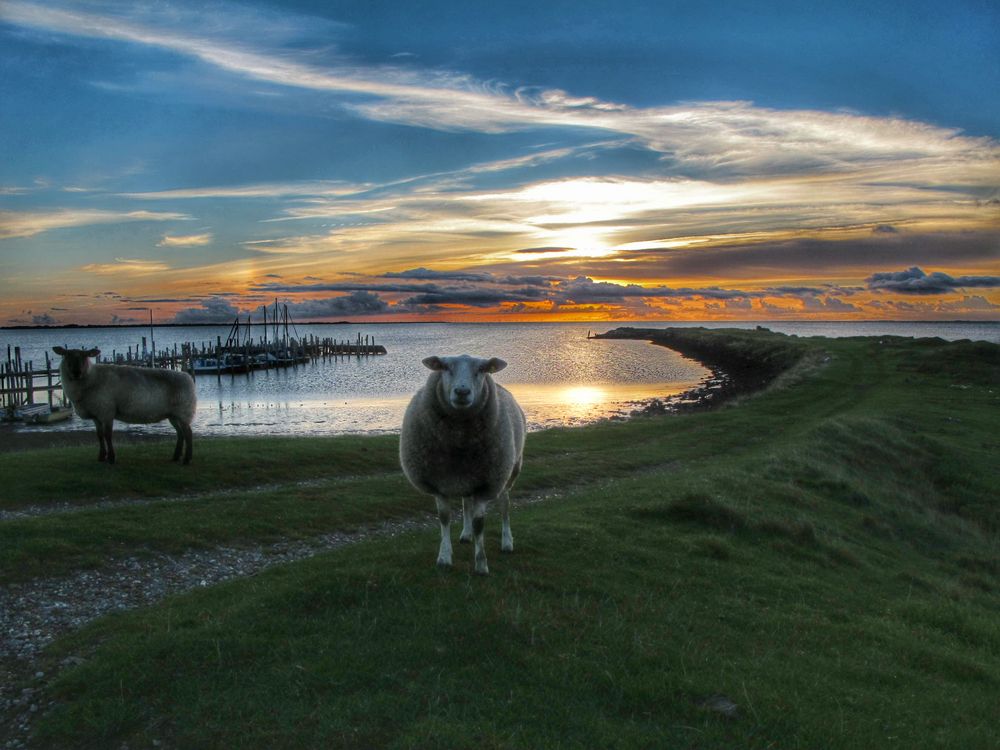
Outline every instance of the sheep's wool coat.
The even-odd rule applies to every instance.
[[[449,407],[439,394],[440,373],[434,372],[411,400],[404,417],[400,445],[400,455],[403,471],[414,486],[426,493],[442,497],[470,497],[483,500],[495,498],[512,485],[520,470],[526,429],[524,414],[512,395],[490,377],[486,377],[481,404],[471,413],[459,412]]]
[[[80,417],[95,419],[105,422],[114,419],[129,423],[155,423],[173,416],[189,424],[194,418],[196,399],[194,383],[191,377],[185,373],[176,371],[115,365],[101,365],[93,364],[82,380],[71,380],[62,372],[62,379],[66,393]]]

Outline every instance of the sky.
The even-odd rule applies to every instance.
[[[841,319],[1000,320],[1000,5],[992,1],[908,2],[639,2],[635,0],[461,3],[451,1],[137,2],[0,0],[0,326],[147,322],[226,323],[280,300],[296,320],[410,321],[830,320]]]

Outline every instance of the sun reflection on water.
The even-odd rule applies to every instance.
[[[559,401],[569,407],[583,410],[587,410],[608,400],[608,395],[606,390],[595,386],[576,386],[561,390],[558,394]]]

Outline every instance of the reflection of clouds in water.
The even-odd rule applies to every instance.
[[[200,404],[195,424],[204,435],[242,434],[249,432],[267,432],[286,435],[317,435],[347,433],[383,433],[398,432],[411,394],[388,398],[352,398],[346,401],[336,400],[311,401],[299,399],[285,402],[265,401]],[[690,388],[694,381],[684,383],[583,385],[515,383],[506,385],[524,409],[530,429],[582,424],[623,414],[634,408],[634,402],[652,398],[662,398],[679,393]]]
[[[705,369],[669,350],[639,341],[587,341],[585,327],[572,325],[419,325],[385,327],[378,340],[390,350],[386,357],[322,359],[293,369],[256,372],[249,376],[208,377],[198,381],[200,403],[198,421],[203,434],[241,434],[249,430],[285,434],[323,434],[398,431],[410,397],[426,380],[428,372],[420,363],[424,356],[466,353],[501,356],[510,365],[495,379],[514,393],[524,409],[531,429],[588,422],[628,411],[627,402],[670,395],[688,389],[706,374]]]
[[[349,357],[321,359],[289,369],[257,371],[248,375],[200,376],[196,381],[199,404],[194,425],[196,435],[244,435],[249,434],[320,435],[351,433],[398,432],[410,396],[425,383],[428,373],[420,361],[428,355],[467,354],[503,357],[509,364],[495,379],[514,393],[524,409],[531,429],[592,421],[628,411],[630,401],[666,396],[688,389],[706,374],[705,369],[672,351],[640,341],[588,340],[586,324],[385,324],[356,327],[386,346],[390,354],[365,358]],[[96,329],[84,332],[62,331],[46,334],[45,343],[85,343],[120,352],[142,334],[133,329]],[[216,338],[216,329],[182,328],[157,329],[157,348],[171,347],[176,343]],[[331,325],[308,327],[307,334],[348,340],[354,329]],[[116,429],[170,435],[173,429],[165,424],[148,426],[117,425]],[[51,429],[92,429],[92,425],[76,418]]]

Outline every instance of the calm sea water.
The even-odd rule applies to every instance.
[[[640,401],[677,394],[696,385],[708,373],[702,366],[670,350],[639,341],[587,340],[588,329],[599,333],[616,327],[612,324],[560,323],[514,324],[425,324],[300,325],[297,334],[353,340],[359,332],[388,348],[387,356],[322,360],[282,370],[261,371],[248,375],[201,376],[196,380],[199,402],[195,430],[201,435],[374,433],[398,431],[408,400],[429,374],[420,361],[428,355],[468,354],[501,357],[510,365],[494,377],[514,393],[525,410],[531,428],[579,424],[629,412]],[[643,323],[642,327],[697,325],[752,328],[757,325],[800,336],[847,336],[866,335],[937,336],[951,340],[969,338],[1000,343],[1000,323],[782,322],[709,324]],[[107,328],[100,329],[0,330],[0,357],[6,357],[6,346],[21,346],[22,357],[40,367],[52,346],[97,347],[107,354],[139,345],[149,329]],[[229,326],[153,329],[158,350],[185,342],[214,342],[218,335],[225,341]],[[76,417],[57,426],[18,428],[28,430],[90,430],[93,425]],[[117,427],[131,431],[172,433],[171,427],[166,425]]]

